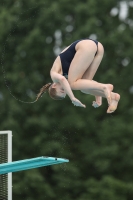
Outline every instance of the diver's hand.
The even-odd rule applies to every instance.
[[[79,99],[74,98],[72,99],[71,99],[73,104],[75,105],[73,106],[77,106],[86,108],[87,107],[78,100]]]
[[[93,101],[92,105],[94,108],[98,108],[100,105],[95,101]]]
[[[97,108],[101,106],[102,104],[102,97],[100,96],[95,96],[96,101],[93,101],[92,106],[95,108]]]

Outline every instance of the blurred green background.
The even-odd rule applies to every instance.
[[[133,41],[133,1],[105,0],[59,0],[55,1],[47,0],[0,0],[0,52],[1,56],[0,91],[0,130],[13,130],[13,160],[18,160],[42,156],[51,156],[68,158],[70,163],[13,173],[13,200],[45,200],[74,200],[133,200],[133,106],[132,102],[133,98]],[[54,101],[50,99],[47,93],[35,104],[25,104],[16,100],[13,96],[23,101],[33,101],[42,86],[50,81],[49,72],[54,60],[62,49],[76,40],[88,37],[99,40],[103,44],[105,51],[104,57],[94,80],[105,83],[112,83],[116,92],[120,93],[121,99],[117,111],[113,114],[106,114],[107,106],[107,102],[104,98],[102,107],[95,109],[91,106],[94,97],[77,92],[74,92],[75,96],[83,103],[87,105],[86,109],[74,107],[68,97],[62,101]],[[6,86],[7,84],[10,88],[10,92]]]

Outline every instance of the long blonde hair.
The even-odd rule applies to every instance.
[[[42,93],[46,93],[48,91],[50,97],[55,100],[63,100],[64,98],[57,95],[56,93],[56,89],[54,88],[52,88],[52,83],[49,83],[45,85],[40,89],[40,91],[37,95],[36,101],[38,101],[38,99],[44,94]]]

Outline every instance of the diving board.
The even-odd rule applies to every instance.
[[[34,158],[28,159],[17,161],[6,163],[0,164],[0,174],[4,174],[12,172],[22,171],[23,170],[27,170],[35,168],[44,167],[42,166],[47,166],[51,165],[65,163],[70,161],[67,159],[62,158],[50,157],[41,156],[41,157]]]

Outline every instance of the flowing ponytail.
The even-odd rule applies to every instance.
[[[50,97],[55,100],[63,100],[64,98],[65,97],[61,97],[56,94],[56,89],[51,87],[52,85],[52,83],[49,83],[45,85],[40,89],[40,91],[37,95],[37,97],[35,101],[39,101],[38,100],[42,95],[44,93],[48,91]]]
[[[49,83],[45,85],[40,89],[40,91],[37,95],[36,101],[38,101],[38,100],[42,95],[44,93],[47,91],[48,91],[48,90],[52,84],[53,83]]]

